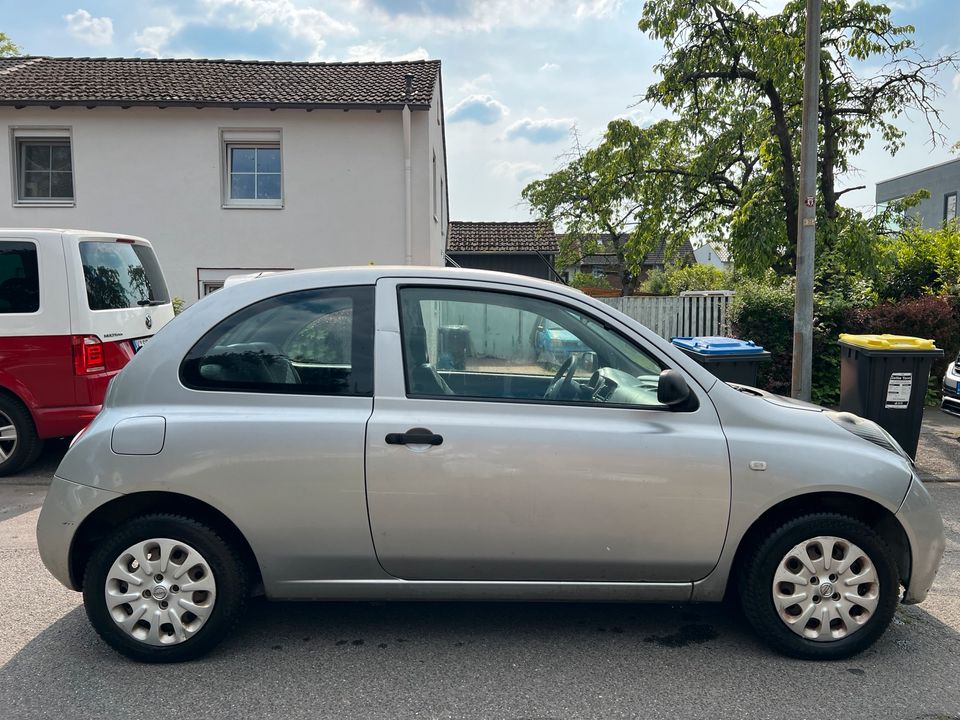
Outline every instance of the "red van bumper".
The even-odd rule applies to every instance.
[[[102,405],[89,405],[48,408],[33,408],[32,412],[38,435],[42,438],[65,437],[71,437],[87,426],[100,411]]]

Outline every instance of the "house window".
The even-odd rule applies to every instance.
[[[437,222],[439,221],[438,206],[438,185],[437,162],[436,152],[434,150],[432,157],[432,189],[433,193],[432,208],[434,220]]]
[[[13,152],[16,170],[15,204],[26,205],[72,205],[74,201],[74,190],[71,141],[68,130],[44,130],[14,129]]]
[[[957,219],[958,205],[958,192],[951,192],[953,193],[946,194],[944,200],[944,220],[948,223]]]
[[[280,133],[276,131],[222,131],[223,159],[223,203],[225,207],[280,208],[283,202],[282,167]]]
[[[241,276],[252,277],[262,274],[271,274],[290,270],[293,268],[198,268],[197,272],[198,286],[198,297],[202,298],[223,288],[228,277]]]

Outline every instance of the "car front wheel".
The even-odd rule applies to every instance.
[[[842,659],[863,651],[877,640],[892,620],[900,592],[896,566],[889,548],[872,529],[857,519],[839,514],[824,513],[804,516],[786,523],[765,537],[747,561],[741,576],[740,595],[744,613],[759,635],[776,649],[788,655],[806,659]]]
[[[84,605],[90,622],[104,641],[117,651],[133,659],[145,662],[176,662],[196,658],[210,650],[230,633],[240,616],[248,594],[247,574],[240,558],[212,528],[189,518],[174,515],[156,514],[133,519],[121,526],[101,543],[89,560],[83,582]]]

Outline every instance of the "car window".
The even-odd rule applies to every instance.
[[[407,389],[409,397],[449,397],[633,405],[658,408],[657,385],[662,366],[651,355],[596,319],[562,305],[532,297],[507,293],[441,288],[409,287],[400,289],[401,329]]]
[[[296,292],[273,297],[254,304],[221,321],[191,349],[181,365],[181,377],[185,385],[194,389],[328,395],[373,395],[373,287],[349,287]]]
[[[109,240],[86,240],[79,243],[79,247],[87,293],[88,305],[91,310],[123,309],[141,306],[165,304],[171,300],[159,265],[152,249],[148,246],[129,242]]]
[[[0,314],[25,313],[33,313],[39,311],[39,288],[37,247],[34,243],[25,241],[0,241]]]

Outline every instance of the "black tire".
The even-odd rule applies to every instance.
[[[830,513],[819,513],[800,517],[784,524],[765,537],[747,558],[740,576],[739,594],[744,615],[760,637],[779,652],[797,658],[813,660],[838,660],[850,657],[870,647],[884,632],[893,618],[900,595],[899,576],[892,553],[880,536],[864,523],[852,517]],[[868,557],[875,569],[879,583],[879,600],[873,615],[856,631],[838,640],[818,641],[802,637],[789,628],[779,615],[772,595],[774,575],[780,563],[794,546],[817,536],[835,536],[857,545]]]
[[[90,558],[84,574],[83,585],[84,606],[89,620],[102,639],[116,651],[134,660],[150,663],[170,663],[195,659],[210,651],[234,629],[243,613],[249,594],[249,574],[239,555],[211,528],[190,518],[169,514],[153,514],[135,518],[125,523],[101,542]],[[110,614],[104,598],[107,575],[112,565],[125,550],[135,544],[152,538],[167,538],[180,541],[194,548],[205,558],[216,583],[216,597],[212,612],[196,634],[177,644],[166,646],[151,645],[130,636],[116,624]]]
[[[17,443],[12,453],[5,459],[0,462],[0,477],[7,476],[27,467],[35,462],[41,453],[43,446],[43,442],[38,435],[31,415],[27,408],[17,399],[0,393],[0,413],[6,416],[15,427],[17,434]],[[1,417],[0,425],[4,425]]]

